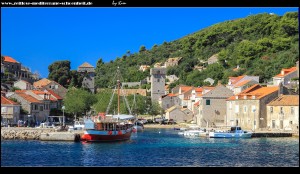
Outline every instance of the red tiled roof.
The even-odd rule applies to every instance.
[[[282,69],[280,74],[278,74],[274,77],[279,77],[280,78],[285,76],[297,70],[297,67],[292,67],[288,69]]]
[[[47,92],[36,90],[31,90],[32,92],[38,95],[50,94],[51,93]]]
[[[90,64],[86,62],[83,63],[83,64],[78,67],[92,68],[93,68],[95,67]]]
[[[57,99],[60,100],[64,99],[61,97],[53,91],[51,90],[47,90],[49,93]]]
[[[50,95],[50,100],[53,101],[57,101],[57,99],[51,96]]]
[[[170,93],[167,95],[171,97],[176,96],[175,94],[171,93]]]
[[[278,91],[278,87],[263,87],[257,84],[256,84],[252,86],[251,87],[246,89],[240,93],[230,97],[226,99],[229,100],[233,100],[248,99],[254,99],[251,97],[255,96],[254,100],[255,99],[259,99],[265,97],[265,96],[277,91]],[[239,99],[236,99],[236,95],[238,98]]]
[[[31,96],[27,94],[23,93],[18,93],[19,96],[32,103],[42,103],[42,102]]]
[[[242,81],[234,85],[234,87],[240,87],[246,84],[252,80],[245,80],[243,81]]]
[[[6,56],[2,56],[4,57],[4,61],[7,62],[16,63],[20,63],[18,62],[14,59],[12,57]]]
[[[1,104],[6,105],[19,105],[19,104],[3,96],[1,96]]]
[[[203,90],[204,89],[200,87],[196,87],[198,88],[195,88],[195,92],[202,92]]]
[[[299,95],[282,95],[276,98],[267,105],[271,106],[299,106]]]
[[[244,77],[245,76],[240,76],[236,77],[229,77],[229,81],[230,81],[232,85],[236,83]]]
[[[33,83],[33,86],[37,88],[46,86],[47,85],[52,82],[50,81],[52,80],[46,79],[48,78],[44,78],[40,80]]]
[[[28,90],[15,90],[15,93],[24,93]]]

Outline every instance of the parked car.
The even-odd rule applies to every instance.
[[[172,126],[172,124],[176,124],[176,121],[174,119],[170,119],[167,123],[167,124],[171,124]]]

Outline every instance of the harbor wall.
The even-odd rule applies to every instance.
[[[80,136],[82,133],[82,131],[71,131],[73,132],[65,131],[58,131],[57,129],[49,128],[33,128],[13,127],[8,128],[6,127],[1,127],[1,140],[33,140],[54,141],[80,141]]]

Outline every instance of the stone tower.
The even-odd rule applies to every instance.
[[[82,82],[82,86],[87,88],[93,93],[95,93],[94,76],[95,78],[95,70],[93,66],[86,62],[84,63],[83,64],[79,66],[77,71],[80,73],[86,74],[85,75]]]
[[[151,98],[152,102],[157,101],[158,103],[159,98],[163,95],[165,95],[165,84],[166,72],[166,68],[152,68],[150,69],[151,81]]]

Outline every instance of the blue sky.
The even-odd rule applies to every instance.
[[[1,55],[11,56],[24,65],[31,68],[32,72],[38,71],[42,77],[48,77],[48,66],[56,61],[63,60],[67,60],[71,61],[71,69],[75,69],[84,62],[89,62],[91,65],[96,66],[96,61],[100,58],[107,62],[123,55],[128,49],[133,53],[138,51],[141,45],[145,45],[148,50],[155,44],[159,45],[166,41],[168,42],[179,39],[188,34],[198,31],[211,25],[229,20],[246,17],[250,15],[262,13],[274,13],[280,16],[289,11],[298,11],[298,8],[281,8],[277,7],[267,8],[260,7],[256,8],[250,7],[226,8],[198,8],[1,8]]]

